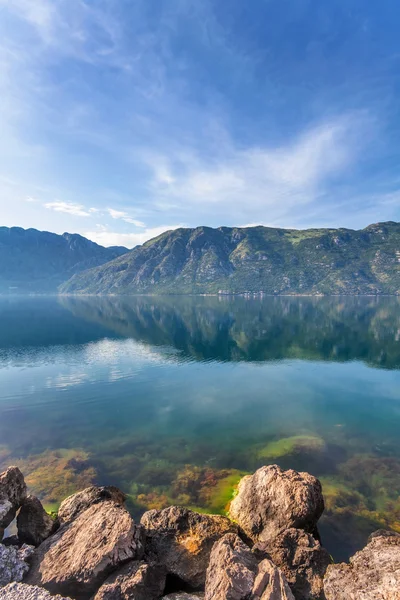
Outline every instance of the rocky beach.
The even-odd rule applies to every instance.
[[[309,474],[288,470],[273,465],[261,467],[254,474],[243,477],[231,502],[228,516],[202,514],[177,506],[146,512],[136,524],[125,507],[125,494],[115,487],[90,487],[65,499],[56,514],[47,514],[39,499],[29,494],[23,475],[17,467],[9,467],[0,477],[0,600],[41,600],[69,598],[76,600],[171,600],[317,600],[398,600],[400,596],[400,535],[393,532],[380,530],[371,535],[365,548],[356,553],[348,563],[335,564],[319,538],[318,521],[324,510],[323,490],[319,480]],[[15,521],[17,534],[4,537],[6,529]]]

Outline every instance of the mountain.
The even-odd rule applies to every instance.
[[[162,234],[105,265],[75,275],[59,289],[62,293],[127,294],[164,294],[251,293],[284,294],[400,294],[400,223],[387,222],[371,225],[360,231],[345,229],[327,229],[289,230],[265,227],[232,228],[222,227],[215,229],[204,227],[193,229],[179,229]]]
[[[105,248],[79,235],[66,233],[62,235],[30,229],[0,227],[0,292],[12,292],[16,293],[29,292],[43,293],[48,292],[56,292],[59,285],[81,271],[101,265],[126,253],[128,249],[121,247]]]

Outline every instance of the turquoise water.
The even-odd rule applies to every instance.
[[[324,544],[338,561],[363,545],[369,533],[381,526],[400,530],[400,298],[228,298],[204,297],[128,298],[124,297],[42,298],[0,298],[0,467],[16,462],[27,476],[28,484],[52,510],[64,496],[93,482],[119,485],[129,496],[128,504],[135,517],[147,509],[177,503],[208,511],[224,513],[239,477],[263,464],[277,463],[284,467],[310,471],[322,479],[327,507],[320,528]]]

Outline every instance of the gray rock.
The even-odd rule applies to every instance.
[[[46,539],[47,539],[56,528],[56,523],[45,511],[39,499],[34,496],[30,495],[23,501],[20,511],[17,516],[17,521],[18,537],[20,541],[34,546],[38,546]]]
[[[253,552],[260,558],[264,556],[272,560],[275,565],[282,571],[288,582],[296,600],[320,600],[323,596],[323,579],[328,566],[331,562],[329,554],[314,537],[302,530],[291,528],[280,533],[271,543],[259,543],[253,548]]]
[[[246,600],[250,597],[255,581],[258,566],[256,558],[249,548],[240,539],[236,534],[227,534],[214,544],[211,554],[207,573],[205,589],[205,600]]]
[[[126,498],[125,494],[116,487],[112,486],[107,486],[101,487],[91,486],[65,499],[61,504],[59,508],[58,515],[59,522],[62,524],[68,523],[76,519],[78,515],[91,506],[106,501],[111,501],[120,506],[124,505]]]
[[[100,588],[93,600],[158,600],[162,594],[165,588],[166,574],[164,569],[158,565],[154,564],[148,564],[142,561],[134,561],[124,566],[115,573],[110,576]]]
[[[45,589],[21,583],[11,583],[0,589],[0,600],[72,600],[59,595],[53,596],[48,593]]]
[[[29,569],[29,565],[27,560],[33,552],[34,548],[30,546],[24,545],[20,548],[13,546],[6,547],[0,543],[0,588],[12,582],[20,582]]]
[[[14,519],[17,511],[26,497],[27,493],[27,488],[21,471],[17,467],[13,466],[0,474],[0,541],[3,537],[4,531]]]
[[[122,507],[117,505],[112,501],[106,501],[91,506],[70,523],[61,526],[59,530],[36,549],[31,560],[31,568],[25,580],[26,583],[45,587],[49,592],[81,599],[89,599],[98,589],[110,574],[128,561],[140,559],[143,555],[144,543],[144,533],[142,528],[134,524],[128,512]]]
[[[198,592],[191,593],[181,592],[177,592],[179,593],[174,593],[163,596],[162,600],[198,600],[204,598],[204,593]]]
[[[254,584],[251,597],[252,600],[294,600],[294,597],[291,591],[288,583],[283,573],[269,560],[265,558],[259,565],[258,572]]]
[[[253,475],[243,477],[239,484],[237,496],[233,500],[230,507],[230,515],[252,541],[271,541],[282,531],[292,527],[312,533],[324,509],[324,504],[320,482],[314,477],[307,473],[299,473],[293,470],[284,471],[277,465],[260,467]]]
[[[174,575],[195,590],[200,589],[204,586],[207,568],[213,544],[225,534],[231,532],[237,533],[237,527],[225,517],[212,515],[200,514],[181,507],[172,506],[163,510],[152,510],[145,513],[140,521],[146,530],[146,554],[150,560],[164,566],[169,574]]]
[[[374,600],[400,600],[400,534],[380,531],[370,537],[369,541],[365,548],[350,558],[350,564],[342,563],[328,566],[324,581],[324,589],[327,600],[347,600],[351,599]]]

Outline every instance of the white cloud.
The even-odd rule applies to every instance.
[[[127,223],[135,225],[135,226],[140,228],[144,228],[147,226],[143,222],[133,218],[129,216],[129,214],[123,211],[119,211],[108,207],[107,211],[112,218],[116,220],[122,220]]]
[[[314,202],[323,197],[331,183],[345,176],[362,151],[362,141],[368,133],[370,122],[362,115],[350,115],[320,124],[306,131],[290,142],[279,147],[249,147],[244,149],[236,146],[233,142],[225,146],[223,155],[209,158],[193,153],[192,148],[181,148],[175,154],[171,151],[170,156],[146,154],[145,162],[153,174],[150,187],[159,207],[168,210],[172,206],[208,214],[212,210],[214,214],[229,215],[230,222],[265,221],[266,216],[269,222],[284,217],[291,217],[293,210]]]
[[[82,234],[89,239],[99,244],[107,247],[110,246],[124,246],[130,248],[143,244],[148,240],[158,236],[167,231],[177,229],[186,225],[180,224],[178,225],[169,225],[150,228],[145,229],[143,232],[137,233],[125,233],[105,231],[102,228],[98,231],[89,231]]]
[[[53,202],[45,203],[44,206],[45,208],[59,212],[66,213],[75,216],[86,217],[90,216],[90,214],[83,205],[70,203],[59,201],[55,201]]]

